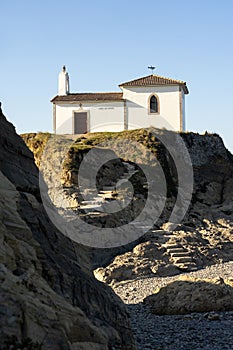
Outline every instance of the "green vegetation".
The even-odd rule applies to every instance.
[[[69,169],[76,168],[71,163],[77,160],[76,153],[85,153],[91,149],[92,147],[107,148],[114,144],[118,148],[120,155],[118,154],[122,159],[127,159],[130,153],[131,160],[136,162],[141,159],[145,161],[148,157],[149,153],[146,155],[145,148],[149,150],[152,154],[156,155],[160,147],[160,143],[158,142],[151,129],[138,129],[136,130],[128,130],[120,132],[109,132],[89,133],[84,136],[86,137],[78,138],[71,144],[69,153],[64,165]],[[49,133],[44,133],[41,132],[37,133],[30,133],[22,134],[21,136],[34,155],[35,161],[38,167],[40,166],[40,162],[43,152],[48,141],[53,135]],[[56,135],[54,140],[58,141],[59,147],[70,142],[69,138],[62,135]],[[140,149],[140,147],[135,148],[135,147],[129,145],[135,142],[145,146]],[[127,140],[128,150],[125,147],[125,140]]]
[[[177,175],[174,166],[169,166],[172,164],[172,160],[169,154],[161,142],[157,138],[155,133],[162,133],[167,131],[150,128],[145,129],[128,130],[120,132],[107,132],[89,133],[84,136],[77,138],[76,140],[72,140],[72,136],[66,135],[53,135],[49,133],[33,133],[21,135],[27,145],[34,154],[35,160],[38,167],[40,166],[41,157],[48,141],[49,140],[54,143],[52,147],[54,154],[58,153],[65,148],[69,149],[63,163],[63,173],[72,179],[71,184],[76,175],[85,154],[94,147],[101,149],[109,149],[115,152],[116,156],[117,157],[126,161],[135,163],[139,165],[142,164],[145,166],[157,166],[157,160],[164,170],[167,181],[168,193],[176,192],[177,185],[176,180]]]
[[[30,150],[33,152],[35,160],[36,165],[39,167],[40,163],[40,160],[43,153],[45,147],[47,143],[51,136],[51,134],[47,132],[45,133],[40,132],[38,133],[26,133],[21,135],[22,138]]]
[[[34,154],[35,160],[38,167],[40,166],[40,160],[46,145],[49,139],[53,137],[54,142],[55,152],[72,142],[63,165],[66,170],[77,171],[82,160],[84,154],[94,147],[110,149],[116,152],[116,156],[126,161],[130,161],[139,164],[143,164],[156,165],[156,157],[167,169],[167,162],[164,156],[165,151],[163,145],[159,142],[154,133],[158,131],[152,128],[146,129],[127,130],[120,132],[107,132],[89,133],[73,141],[68,135],[53,135],[49,133],[30,133],[21,135],[28,147]]]
[[[153,134],[153,129],[138,129],[134,130],[128,130],[120,132],[109,132],[89,133],[84,136],[86,137],[77,138],[74,142],[71,147],[76,150],[83,150],[90,149],[94,146],[97,146],[106,143],[106,141],[110,141],[125,140],[138,142],[145,146],[152,151],[155,151],[154,147],[156,143],[156,138]],[[21,134],[21,136],[27,145],[32,151],[37,159],[40,158],[46,145],[48,141],[53,135],[47,132],[46,133],[40,132],[38,133],[29,133]],[[64,136],[56,135],[56,138],[64,138]]]
[[[87,134],[85,138],[78,138],[75,142],[75,144],[89,145],[94,146],[104,143],[108,140],[109,141],[117,141],[127,139],[129,142],[132,141],[138,142],[145,146],[150,150],[153,152],[155,149],[156,142],[156,138],[153,134],[153,129],[138,129],[134,130],[127,130],[120,132],[105,132],[93,133]]]

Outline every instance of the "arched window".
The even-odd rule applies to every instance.
[[[158,98],[154,95],[153,94],[150,98],[149,105],[149,109],[150,113],[158,113]]]

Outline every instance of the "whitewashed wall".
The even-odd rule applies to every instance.
[[[124,119],[126,118],[128,126],[125,128],[133,129],[153,126],[159,128],[165,128],[169,130],[173,130],[180,131],[181,121],[183,130],[185,130],[185,97],[184,93],[179,91],[179,86],[170,86],[136,87],[122,88],[123,94],[123,98],[126,99],[126,112],[124,109],[124,101],[94,102],[82,103],[82,109],[80,109],[79,103],[59,103],[55,105],[56,123],[56,134],[73,134],[73,112],[78,111],[89,111],[89,132],[106,131],[120,131],[124,130]],[[159,114],[149,114],[148,103],[149,99],[152,94],[156,94],[159,99]],[[181,117],[181,111],[183,116]]]
[[[62,103],[56,104],[56,134],[73,134],[73,112],[78,111],[89,111],[89,132],[106,131],[120,131],[124,130],[124,101],[114,102],[103,102],[95,103],[97,102],[82,103],[82,109],[80,109],[79,103],[75,104]]]
[[[186,131],[186,121],[185,106],[185,95],[183,91],[182,92],[182,127],[183,131]]]
[[[127,112],[129,129],[134,129],[136,124],[139,127],[147,127],[154,126],[154,127],[171,129],[179,131],[180,129],[180,96],[179,85],[175,86],[137,87],[132,87],[122,88],[123,94],[123,98],[127,99]],[[158,95],[160,108],[159,114],[149,114],[148,107],[148,103],[149,97],[153,94]]]

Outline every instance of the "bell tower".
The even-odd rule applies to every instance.
[[[69,93],[69,76],[65,66],[63,66],[61,72],[59,73],[58,86],[58,95],[60,96],[64,95],[68,95]]]

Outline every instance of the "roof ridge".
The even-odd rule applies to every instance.
[[[66,101],[72,101],[70,102],[80,101],[78,102],[85,101],[123,101],[123,92],[92,92],[86,93],[80,92],[78,93],[70,93],[66,95],[58,95],[54,97],[51,101],[52,102],[61,101],[59,102]]]
[[[70,95],[85,94],[122,94],[122,92],[120,91],[116,92],[112,92],[108,91],[109,92],[102,91],[98,91],[100,92],[73,92],[68,94]]]
[[[148,78],[154,76],[154,74],[151,74],[151,75],[140,77],[142,78],[138,78],[128,81],[127,81],[118,85],[119,86],[121,86],[130,82],[136,81],[136,80]]]
[[[174,81],[181,82],[179,83],[185,84],[186,82],[182,80],[170,78],[162,76],[161,76],[154,74],[152,75],[156,76],[160,78],[167,79]]]
[[[187,95],[189,93],[188,89],[186,85],[186,82],[181,80],[169,78],[161,76],[155,74],[151,74],[151,75],[146,76],[129,81],[119,84],[119,87],[126,86],[144,86],[169,85],[173,85],[177,84],[182,86],[184,90],[184,91]]]
[[[149,75],[138,78],[128,81],[127,81],[123,83],[119,84],[119,86],[121,86],[125,84],[139,80],[146,79],[146,78],[155,77],[164,79],[178,82],[183,84],[187,83],[185,81],[177,79],[175,79],[163,76],[155,74],[150,74],[152,75]]]

